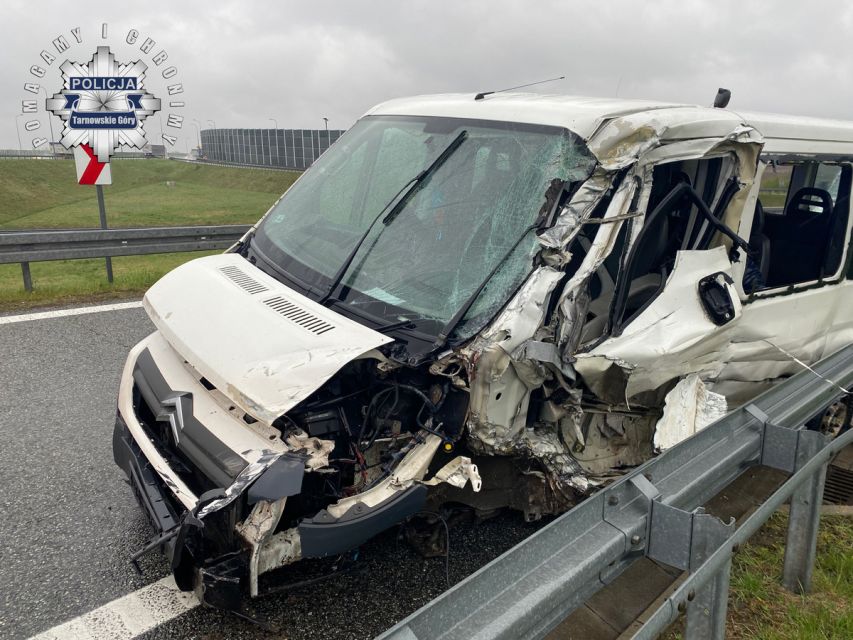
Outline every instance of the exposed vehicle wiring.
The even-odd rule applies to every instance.
[[[446,545],[445,550],[445,571],[446,583],[448,590],[451,586],[449,571],[450,539],[449,532],[449,527],[445,517],[440,513],[433,511],[420,511],[415,515],[426,515],[433,516],[441,522],[444,528]]]

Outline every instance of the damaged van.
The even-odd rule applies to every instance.
[[[853,124],[663,103],[504,93],[489,95],[440,95],[390,101],[370,110],[289,189],[246,236],[226,253],[191,261],[166,275],[146,293],[143,304],[157,330],[132,349],[121,379],[113,453],[158,534],[145,550],[158,548],[168,556],[178,585],[214,606],[236,609],[243,596],[262,593],[267,576],[304,559],[349,557],[365,540],[417,514],[456,504],[484,514],[511,507],[530,520],[565,511],[603,483],[696,432],[734,406],[853,340],[848,213],[853,171]]]

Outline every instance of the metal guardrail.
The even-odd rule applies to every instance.
[[[33,290],[29,262],[125,256],[223,249],[229,247],[250,229],[250,225],[209,225],[203,226],[135,228],[15,231],[0,233],[0,264],[20,263],[26,290]]]
[[[687,614],[686,638],[724,638],[731,556],[786,500],[791,499],[783,582],[788,589],[808,592],[814,562],[821,500],[828,461],[853,439],[853,428],[831,441],[819,432],[804,429],[804,424],[846,393],[853,383],[853,346],[848,346],[780,384],[603,489],[379,636],[381,640],[520,639],[542,638],[566,617],[643,556],[689,572],[686,578],[634,632],[633,638],[654,638],[683,613]],[[793,474],[751,515],[736,527],[704,512],[701,507],[747,469],[759,464]]]

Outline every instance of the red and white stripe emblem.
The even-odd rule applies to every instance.
[[[76,167],[78,183],[88,185],[98,185],[111,184],[111,171],[109,162],[104,163],[98,161],[96,156],[90,146],[83,144],[74,148],[74,156]]]

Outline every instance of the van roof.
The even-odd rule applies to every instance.
[[[630,115],[635,126],[647,119],[658,130],[671,126],[679,131],[679,137],[717,135],[724,128],[749,124],[765,137],[765,153],[853,153],[853,122],[787,115],[737,111],[695,105],[638,100],[508,92],[488,95],[483,99],[475,101],[474,94],[436,94],[391,100],[375,106],[365,115],[429,115],[538,124],[565,127],[588,141],[606,122]]]

